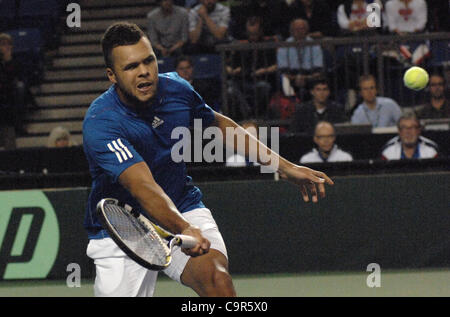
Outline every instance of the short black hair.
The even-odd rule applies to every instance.
[[[309,90],[310,90],[314,89],[316,85],[322,84],[327,85],[329,88],[330,86],[328,79],[323,75],[321,75],[317,77],[308,81],[307,86],[308,84]]]
[[[194,66],[194,65],[193,61],[191,57],[187,55],[181,55],[177,57],[175,61],[175,68],[177,68],[180,63],[186,61],[192,66]]]
[[[111,53],[114,48],[120,46],[129,45],[133,45],[139,42],[141,38],[146,36],[139,26],[133,23],[125,22],[117,22],[108,27],[101,40],[102,49],[106,66],[113,69],[113,63]]]

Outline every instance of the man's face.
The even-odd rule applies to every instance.
[[[316,85],[310,91],[312,96],[313,96],[314,101],[321,104],[326,103],[330,94],[330,92],[329,88],[327,84],[320,83]]]
[[[403,145],[410,147],[415,146],[421,133],[421,129],[419,123],[414,119],[402,119],[399,123],[398,130],[399,128],[399,136]]]
[[[444,97],[445,86],[445,82],[443,78],[439,76],[431,76],[429,85],[430,87],[430,93],[431,97],[436,99],[440,99]]]
[[[12,57],[13,45],[8,41],[7,41],[3,40],[5,41],[0,41],[0,55],[2,60],[5,61],[10,61]]]
[[[212,12],[215,8],[217,1],[218,0],[200,0],[203,5],[207,8],[208,12]]]
[[[259,39],[260,33],[260,24],[258,23],[252,23],[254,24],[247,23],[246,26],[247,35],[250,41],[256,41]]]
[[[156,95],[158,83],[158,67],[156,58],[151,45],[149,41],[146,37],[142,37],[138,43],[131,45],[127,45],[115,47],[112,51],[112,56],[113,68],[108,68],[107,73],[111,82],[117,84],[119,95],[124,102],[129,105],[136,108],[144,108],[148,106],[150,101]]]
[[[366,80],[361,82],[360,85],[360,90],[361,96],[365,102],[372,103],[375,101],[377,93],[376,84],[374,80],[370,79],[371,80]]]
[[[297,40],[303,40],[306,36],[308,32],[308,26],[306,22],[305,21],[297,20],[293,22],[291,26],[291,35]]]
[[[180,77],[181,77],[189,82],[191,82],[193,78],[193,68],[189,61],[181,61],[176,68],[176,71]]]
[[[322,123],[324,124],[319,124],[316,128],[314,137],[314,141],[318,147],[319,151],[328,153],[332,150],[336,138],[334,129],[331,125],[327,123]]]
[[[163,11],[168,12],[170,12],[172,10],[173,6],[173,0],[161,0],[160,5]]]

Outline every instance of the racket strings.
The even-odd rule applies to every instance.
[[[152,264],[160,266],[167,266],[170,258],[170,250],[153,228],[150,228],[141,222],[129,213],[125,211],[120,207],[113,204],[108,204],[105,209],[108,220],[119,236],[127,247],[144,260]]]

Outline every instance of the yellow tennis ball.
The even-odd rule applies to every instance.
[[[407,87],[416,91],[421,90],[427,86],[429,80],[429,76],[427,72],[427,71],[420,67],[415,66],[410,68],[405,72],[403,79],[404,83],[404,85]]]

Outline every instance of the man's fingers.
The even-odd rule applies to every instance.
[[[314,203],[318,202],[318,198],[316,184],[311,182],[308,186],[311,193],[312,199],[312,200]]]
[[[309,202],[309,197],[308,192],[306,186],[307,185],[301,185],[300,188],[301,193],[304,201],[307,202]]]

